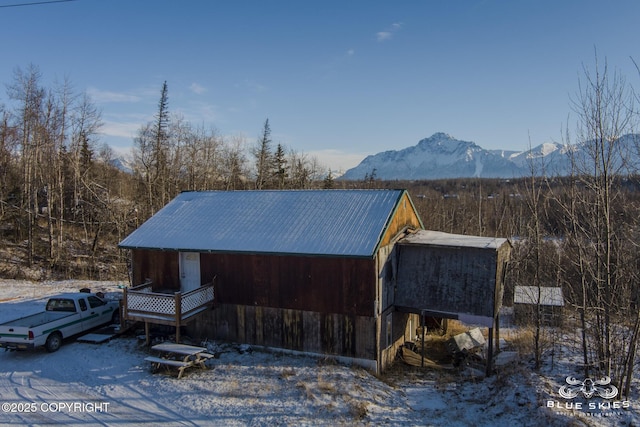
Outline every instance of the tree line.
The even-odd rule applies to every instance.
[[[216,130],[197,127],[177,116],[169,114],[168,85],[164,81],[154,120],[142,126],[134,140],[134,173],[138,186],[138,194],[143,196],[141,206],[145,218],[152,215],[181,191],[211,190],[284,189],[299,189],[316,188],[321,180],[325,188],[332,183],[325,179],[332,175],[316,158],[286,147],[281,142],[274,146],[271,134],[271,127],[268,117],[255,143],[249,144],[243,136],[222,137]]]
[[[37,271],[37,277],[76,275],[102,278],[126,274],[126,261],[116,248],[118,242],[182,191],[199,190],[223,190],[331,188],[334,184],[331,173],[314,157],[279,144],[274,147],[269,120],[265,120],[260,136],[252,143],[242,136],[222,136],[214,128],[197,127],[170,111],[168,83],[162,85],[157,109],[151,121],[142,124],[133,140],[132,173],[124,173],[113,166],[114,152],[109,146],[100,142],[101,112],[86,94],[75,92],[69,80],[46,87],[39,67],[31,65],[25,69],[15,69],[13,81],[7,85],[6,103],[0,103],[0,234],[7,243],[4,256],[9,261],[0,265],[0,274],[16,277],[29,275],[32,270]]]

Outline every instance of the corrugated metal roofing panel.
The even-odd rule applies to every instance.
[[[498,249],[504,244],[508,242],[508,239],[454,234],[428,230],[418,230],[417,232],[406,237],[398,242],[401,244],[428,245],[454,247],[465,247],[485,249]]]
[[[120,247],[196,251],[267,253],[355,256],[372,256],[393,212],[404,190],[293,190],[289,191],[215,191],[182,193],[120,243]]]

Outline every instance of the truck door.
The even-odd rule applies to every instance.
[[[94,296],[88,296],[87,299],[89,306],[87,312],[86,320],[84,324],[84,330],[89,329],[100,325],[106,322],[105,317],[102,313],[104,311],[104,307],[105,303],[101,299]],[[110,320],[110,316],[106,320]],[[84,298],[80,299],[83,300]]]
[[[79,298],[78,303],[80,310],[80,314],[82,318],[82,329],[83,331],[91,328],[93,324],[92,321],[92,315],[90,310],[89,312],[89,307],[85,298]]]

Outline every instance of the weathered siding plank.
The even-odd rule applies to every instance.
[[[377,350],[376,343],[376,319],[372,317],[355,317],[355,338],[356,342],[355,347],[355,356],[359,358],[371,358],[370,355],[375,355]]]
[[[237,306],[236,309],[237,309],[236,334],[238,341],[242,342],[246,342],[247,340],[245,325],[245,318],[246,306]]]
[[[370,317],[338,315],[287,309],[267,308],[223,304],[215,309],[208,311],[188,327],[190,333],[201,339],[221,339],[246,343],[253,345],[281,348],[317,354],[324,354],[374,360],[376,352],[375,337],[375,319]]]
[[[255,320],[256,314],[256,306],[246,306],[244,312],[244,318],[243,322],[245,339],[254,342],[256,341],[256,324]]]
[[[301,311],[287,309],[283,311],[283,346],[286,348],[301,351],[303,350],[304,332],[304,325],[302,320]]]
[[[302,350],[311,353],[319,353],[322,351],[321,340],[320,314],[316,312],[303,312],[303,322],[304,337],[302,345]]]
[[[264,316],[264,312],[263,307],[257,306],[255,308],[255,314],[254,318],[255,326],[255,337],[254,335],[255,342],[264,342],[264,321],[263,323]]]
[[[337,354],[336,332],[335,321],[333,314],[321,314],[321,342],[321,351],[325,353],[332,354]]]

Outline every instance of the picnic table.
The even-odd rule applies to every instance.
[[[203,347],[172,343],[161,343],[163,344],[154,345],[151,349],[160,353],[162,357],[149,356],[144,359],[150,362],[156,370],[163,366],[167,368],[175,367],[178,368],[178,380],[183,375],[184,371],[188,368],[196,366],[206,369],[205,361],[215,356],[207,353],[207,349]]]

